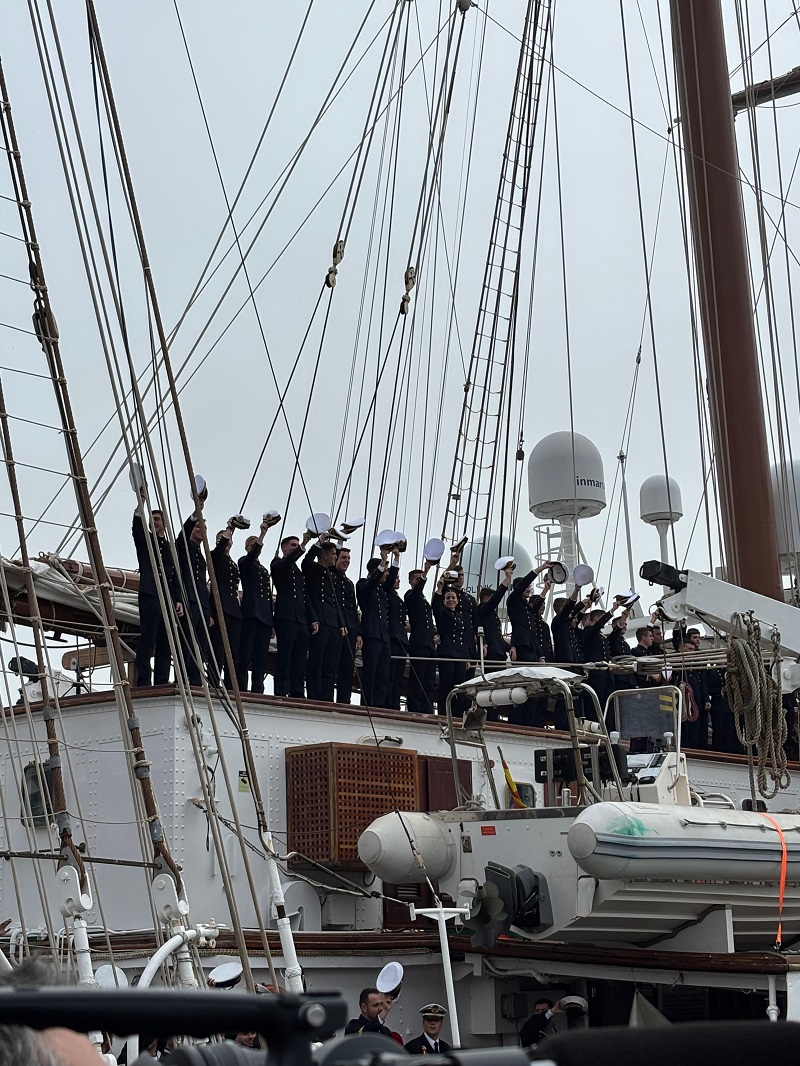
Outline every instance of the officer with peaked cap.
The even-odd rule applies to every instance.
[[[431,1003],[422,1007],[419,1012],[422,1017],[423,1034],[417,1038],[406,1043],[403,1047],[411,1054],[441,1054],[451,1051],[451,1046],[446,1041],[439,1039],[443,1023],[448,1012],[441,1004]]]

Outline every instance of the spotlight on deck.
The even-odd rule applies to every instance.
[[[642,563],[639,573],[641,578],[653,584],[660,584],[678,592],[687,587],[687,581],[686,574],[679,571],[674,566],[655,560]]]
[[[39,676],[39,669],[37,663],[24,657],[20,656],[12,658],[9,662],[9,669],[19,676],[24,677],[30,680],[38,680]]]

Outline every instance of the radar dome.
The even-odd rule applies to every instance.
[[[462,555],[462,563],[466,577],[466,584],[474,590],[478,587],[485,586],[497,587],[502,576],[495,568],[494,564],[502,555],[513,555],[515,562],[515,575],[520,576],[532,570],[534,566],[529,552],[517,542],[510,546],[507,538],[502,538],[497,534],[490,534],[488,540],[482,568],[481,561],[483,545],[480,541],[468,543]]]
[[[668,478],[662,474],[656,474],[645,480],[640,487],[640,516],[642,521],[651,525],[661,522],[672,523],[677,522],[683,515],[681,492],[678,483],[672,478]]]
[[[594,517],[606,507],[603,461],[597,447],[582,434],[560,431],[549,435],[538,442],[532,450],[528,460],[529,509],[538,518],[550,520]]]
[[[784,467],[780,464],[774,464],[771,469],[771,481],[778,546],[782,567],[786,570],[793,556],[800,554],[800,481],[800,459]]]

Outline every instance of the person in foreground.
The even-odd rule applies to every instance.
[[[443,1023],[448,1012],[442,1005],[435,1003],[430,1003],[421,1008],[419,1013],[422,1017],[423,1033],[418,1037],[406,1043],[403,1047],[411,1054],[443,1054],[451,1050],[451,1045],[440,1038]]]
[[[382,1024],[381,1015],[384,1010],[385,1004],[384,994],[374,987],[367,987],[361,991],[359,999],[360,1015],[349,1021],[344,1031],[344,1035],[360,1035],[364,1033],[378,1033],[391,1037],[391,1032],[388,1027]]]
[[[79,1066],[98,1066],[103,1060],[85,1035],[63,1028],[52,1028],[38,1032],[26,1027],[1,1025],[0,1030],[0,1066]],[[45,961],[30,957],[11,971],[0,976],[0,988],[35,988],[59,983],[57,976]]]
[[[536,1001],[532,1015],[524,1024],[519,1034],[520,1045],[524,1048],[537,1044],[546,1038],[554,1035],[556,1031],[553,1019],[556,1014],[562,1013],[561,1001],[554,1003],[545,997]]]

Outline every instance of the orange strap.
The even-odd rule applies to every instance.
[[[787,875],[787,846],[785,836],[781,828],[771,815],[763,812],[758,812],[772,824],[778,834],[781,846],[781,867],[779,889],[779,912],[775,946],[777,950],[781,950],[782,938],[782,914]]]

